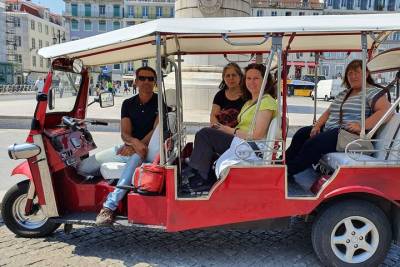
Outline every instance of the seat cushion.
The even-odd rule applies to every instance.
[[[334,153],[329,153],[325,155],[321,158],[322,163],[329,166],[334,169],[336,169],[340,166],[350,166],[373,165],[389,165],[398,164],[397,162],[391,161],[380,160],[374,157],[367,155],[359,154],[357,153],[351,154],[351,158],[348,154],[341,152],[332,152]]]
[[[126,164],[127,163],[117,162],[109,162],[107,163],[103,163],[100,168],[101,176],[102,174],[103,178],[108,180],[111,179],[118,179],[120,178]]]

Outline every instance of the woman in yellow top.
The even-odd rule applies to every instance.
[[[182,191],[196,192],[208,190],[215,181],[209,178],[209,172],[215,154],[221,154],[228,150],[234,138],[254,140],[262,139],[266,137],[268,128],[271,121],[276,114],[277,109],[276,90],[273,80],[269,73],[266,85],[260,107],[256,117],[256,122],[252,135],[249,133],[254,115],[256,111],[256,105],[261,89],[263,78],[267,68],[261,64],[249,64],[245,69],[245,87],[250,96],[250,100],[245,103],[238,116],[238,125],[234,128],[217,123],[209,127],[201,129],[195,136],[194,147],[188,167],[183,170],[182,175],[183,180],[188,180],[188,184]]]

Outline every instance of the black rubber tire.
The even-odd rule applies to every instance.
[[[27,194],[29,187],[29,180],[25,180],[15,185],[7,191],[3,199],[1,210],[2,217],[4,222],[8,229],[17,235],[23,237],[31,238],[42,237],[47,236],[54,232],[60,225],[60,224],[52,222],[48,220],[41,226],[35,229],[26,228],[17,223],[17,219],[13,215],[12,211],[14,202],[22,195]]]
[[[384,261],[392,241],[392,237],[391,226],[385,213],[377,206],[369,201],[361,200],[344,200],[329,206],[318,214],[313,224],[311,237],[314,250],[324,266],[364,266],[377,266]],[[351,264],[343,261],[336,256],[333,251],[330,244],[331,234],[336,224],[346,218],[353,216],[360,216],[366,218],[372,222],[378,230],[379,238],[378,248],[372,256],[364,262]]]

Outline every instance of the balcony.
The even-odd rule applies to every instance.
[[[305,1],[299,2],[301,1],[288,0],[284,1],[268,0],[257,0],[252,2],[252,7],[255,8],[269,8],[290,9],[304,9],[319,10],[323,10],[324,8],[324,3],[320,3],[317,1]]]

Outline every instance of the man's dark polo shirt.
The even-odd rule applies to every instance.
[[[158,115],[158,105],[157,94],[154,92],[152,97],[147,103],[143,104],[140,103],[139,95],[136,95],[130,98],[125,100],[122,105],[121,112],[121,119],[126,117],[130,119],[132,126],[132,137],[136,138],[140,140],[142,139],[153,129],[154,123]]]

